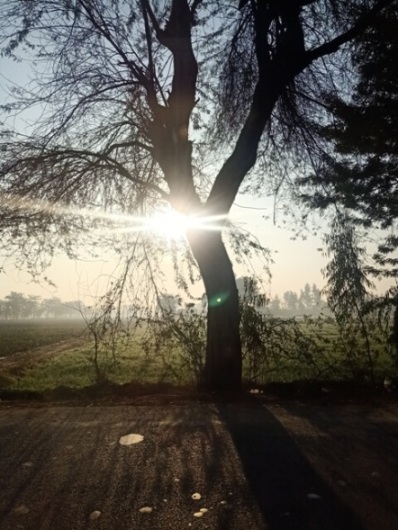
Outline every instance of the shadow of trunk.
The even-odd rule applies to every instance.
[[[361,530],[362,526],[357,518],[337,495],[329,487],[309,463],[293,440],[279,421],[264,406],[251,404],[233,405],[222,404],[218,406],[220,415],[230,432],[252,492],[260,508],[267,526],[271,530]]]

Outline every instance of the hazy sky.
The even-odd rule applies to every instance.
[[[255,210],[233,207],[231,218],[240,226],[254,233],[261,243],[270,249],[273,262],[270,267],[272,277],[270,282],[265,274],[263,275],[266,294],[273,296],[277,294],[281,295],[288,290],[299,292],[307,282],[322,288],[326,284],[320,269],[325,267],[327,260],[319,250],[322,244],[320,229],[318,238],[306,233],[307,240],[298,239],[293,241],[293,228],[279,228],[273,224],[272,219],[264,219],[264,216],[272,216],[272,200],[251,199],[246,196],[239,199],[238,204],[259,208],[264,204],[265,210]],[[5,273],[0,273],[0,299],[13,290],[27,294],[35,294],[45,298],[53,296],[57,296],[64,300],[73,300],[80,299],[89,303],[102,294],[115,272],[116,262],[111,254],[101,259],[92,260],[72,261],[65,257],[57,257],[46,273],[49,278],[57,284],[57,288],[44,284],[39,285],[31,282],[29,274],[15,270],[10,264]],[[171,262],[166,255],[162,266],[163,272],[168,269],[172,278]],[[235,264],[234,269],[237,277],[251,272]],[[260,273],[261,268],[255,259],[252,263],[253,272]],[[200,285],[194,294],[200,295],[203,291]],[[382,282],[378,289],[384,289],[388,282]],[[173,284],[170,280],[169,289],[173,295]]]
[[[266,284],[266,290],[269,295],[281,294],[289,289],[298,292],[306,283],[315,283],[322,288],[325,282],[321,272],[327,261],[317,249],[323,245],[320,237],[315,237],[308,233],[305,240],[292,240],[293,230],[279,228],[272,222],[273,210],[273,199],[250,198],[246,195],[237,197],[236,203],[244,206],[265,209],[251,209],[234,206],[231,212],[231,219],[247,230],[255,234],[261,243],[271,250],[274,263],[271,267],[272,280],[270,284]],[[115,268],[115,261],[109,256],[101,260],[73,262],[66,258],[59,257],[54,260],[52,267],[46,273],[49,278],[57,284],[57,288],[32,283],[29,275],[15,270],[10,263],[5,272],[0,272],[0,299],[12,291],[18,291],[27,294],[36,294],[43,297],[58,296],[65,300],[81,299],[86,300],[101,294]],[[20,82],[27,78],[28,72],[26,65],[3,60],[0,60],[0,97],[3,101],[6,97],[6,87],[9,87],[9,80]],[[240,276],[248,273],[235,265],[235,275]],[[255,261],[253,265],[254,271],[259,272]],[[319,235],[326,230],[325,226],[319,231]]]
[[[306,241],[298,240],[292,242],[293,230],[278,228],[271,219],[264,219],[265,215],[272,217],[272,201],[268,200],[252,199],[246,196],[238,198],[238,204],[258,208],[265,207],[264,210],[233,207],[231,218],[241,227],[254,233],[261,243],[271,250],[274,263],[270,265],[272,277],[270,284],[264,274],[264,285],[268,295],[281,294],[287,290],[299,291],[307,283],[316,283],[320,288],[325,284],[320,270],[325,266],[326,260],[317,249],[321,244],[320,238],[309,235]],[[55,259],[53,265],[47,272],[47,276],[57,284],[57,289],[49,286],[42,286],[32,283],[28,274],[20,272],[9,266],[6,273],[0,273],[0,299],[13,290],[29,294],[36,294],[43,297],[56,296],[66,300],[79,299],[85,299],[98,296],[103,290],[115,269],[115,262],[111,255],[102,259],[75,262],[65,258],[59,257]],[[251,272],[234,265],[235,273],[239,276]],[[255,259],[252,263],[254,273],[260,273],[261,268]],[[174,289],[170,282],[170,290]]]

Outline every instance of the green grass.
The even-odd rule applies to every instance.
[[[37,361],[33,357],[22,366],[13,367],[0,373],[0,388],[10,390],[33,391],[43,391],[63,386],[74,388],[81,388],[92,385],[98,381],[97,374],[93,361],[93,347],[89,342],[86,346],[73,348]],[[147,355],[136,340],[132,340],[128,346],[121,346],[115,358],[111,355],[103,351],[98,354],[98,364],[104,379],[119,384],[135,381],[142,383],[162,383],[181,384],[192,383],[192,378],[189,372],[179,360],[178,352],[171,353],[166,362],[155,353]]]
[[[297,348],[297,342],[294,335],[288,337],[285,329],[279,336],[289,353],[282,355],[260,359],[261,373],[254,382],[260,384],[274,382],[289,382],[297,380],[345,381],[366,374],[366,357],[362,355],[352,363],[338,346],[338,335],[336,327],[328,323],[315,330],[312,324],[302,323],[304,334],[311,337],[314,345],[309,360],[308,351],[304,352]],[[57,352],[57,348],[36,359],[34,351],[23,364],[15,365],[0,364],[0,389],[31,391],[42,391],[64,386],[75,388],[82,388],[93,384],[98,381],[98,375],[93,362],[93,345],[88,342],[79,347],[71,345],[70,349]],[[104,348],[98,355],[98,366],[104,379],[118,384],[129,383],[133,381],[141,383],[169,383],[179,385],[191,384],[195,381],[188,365],[186,357],[178,346],[171,347],[166,344],[160,350],[147,352],[143,348],[140,343],[144,330],[140,329],[137,334],[128,341],[121,341],[117,344],[115,357]],[[61,321],[43,321],[41,322],[14,322],[7,328],[8,322],[0,324],[0,348],[8,348],[9,354],[29,349],[34,345],[41,346],[81,336],[85,325],[81,322]],[[394,378],[398,376],[397,367],[392,358],[376,341],[374,345],[376,378],[381,381],[387,376]],[[244,358],[244,374],[248,381],[256,371],[250,363],[250,355]]]
[[[0,357],[5,357],[16,353],[29,351],[31,349],[82,336],[86,329],[83,321],[76,319],[64,319],[60,320],[56,319],[37,319],[35,320],[6,320],[0,321]]]

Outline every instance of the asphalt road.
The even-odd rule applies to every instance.
[[[167,529],[262,530],[360,530],[371,529],[396,530],[398,526],[398,421],[395,409],[364,413],[363,409],[340,407],[313,407],[297,404],[265,405],[248,403],[221,405],[193,403],[162,406],[59,406],[45,407],[11,406],[4,402],[0,406],[0,530],[73,530],[88,529],[115,530]],[[143,438],[141,442],[125,445],[120,444],[128,434],[140,434]]]

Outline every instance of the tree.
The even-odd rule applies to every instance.
[[[165,293],[161,293],[159,299],[159,305],[162,312],[171,313],[172,313],[176,312],[178,308],[181,304],[179,298],[173,295]]]
[[[367,12],[357,14],[363,0],[241,1],[239,6],[208,0],[171,0],[164,2],[145,0],[76,0],[27,2],[11,0],[0,7],[0,31],[4,54],[12,58],[25,49],[37,60],[37,75],[28,92],[14,92],[20,101],[4,110],[16,111],[34,106],[42,112],[35,129],[18,135],[4,128],[2,150],[5,155],[0,171],[3,210],[0,215],[4,243],[20,245],[25,260],[42,249],[53,251],[63,246],[72,255],[77,233],[92,234],[92,226],[106,225],[110,218],[94,213],[105,209],[118,216],[114,223],[121,223],[120,215],[150,214],[165,203],[194,220],[185,236],[202,278],[208,302],[206,359],[202,383],[211,390],[239,390],[243,371],[239,330],[239,299],[232,265],[222,237],[228,213],[243,182],[254,190],[263,187],[263,174],[251,171],[260,152],[270,170],[309,147],[311,136],[304,126],[308,117],[334,71],[326,57],[337,52],[339,58],[345,45],[361,33],[389,5],[396,5],[396,0],[366,1]],[[129,241],[128,264],[134,266],[148,256],[147,246]],[[215,161],[210,173],[204,170],[211,158]],[[230,153],[220,167],[220,158],[227,148]]]
[[[24,318],[34,318],[38,316],[39,310],[39,302],[40,298],[37,296],[35,296],[30,295],[24,300],[24,304],[21,316]]]
[[[270,312],[275,316],[279,316],[279,315],[281,311],[281,301],[278,295],[275,295],[270,301],[269,306]]]
[[[398,66],[396,58],[398,53],[398,24],[396,6],[392,6],[379,16],[358,39],[353,59],[353,66],[356,72],[354,88],[349,98],[336,95],[328,97],[328,103],[333,111],[333,121],[321,129],[322,134],[333,151],[325,154],[316,174],[303,180],[304,185],[309,184],[310,193],[304,197],[312,206],[324,208],[332,204],[346,209],[358,225],[388,229],[389,233],[379,244],[379,252],[375,255],[378,268],[372,272],[394,277],[398,277],[398,259],[392,254],[398,248],[398,238],[393,232],[398,216]],[[317,192],[312,193],[315,185]]]
[[[13,291],[5,297],[5,299],[7,306],[7,312],[8,316],[14,319],[20,319],[23,314],[26,302],[26,298],[22,293],[18,293]]]
[[[329,306],[334,314],[340,331],[340,335],[349,346],[346,350],[350,361],[354,359],[355,366],[355,356],[359,356],[361,352],[355,340],[356,332],[359,326],[361,337],[365,342],[365,349],[372,382],[374,384],[374,361],[366,318],[368,312],[369,290],[373,286],[367,277],[366,265],[364,261],[364,249],[359,246],[357,236],[353,224],[349,217],[343,214],[338,214],[333,222],[330,235],[326,237],[327,253],[331,258],[324,271],[327,279],[326,293]]]
[[[286,308],[289,313],[294,314],[298,311],[299,305],[299,299],[298,294],[292,291],[286,291],[283,295],[284,305],[285,303]]]
[[[314,305],[314,302],[312,294],[310,284],[306,283],[303,289],[301,289],[298,302],[300,310],[304,311],[307,314],[311,311]]]

